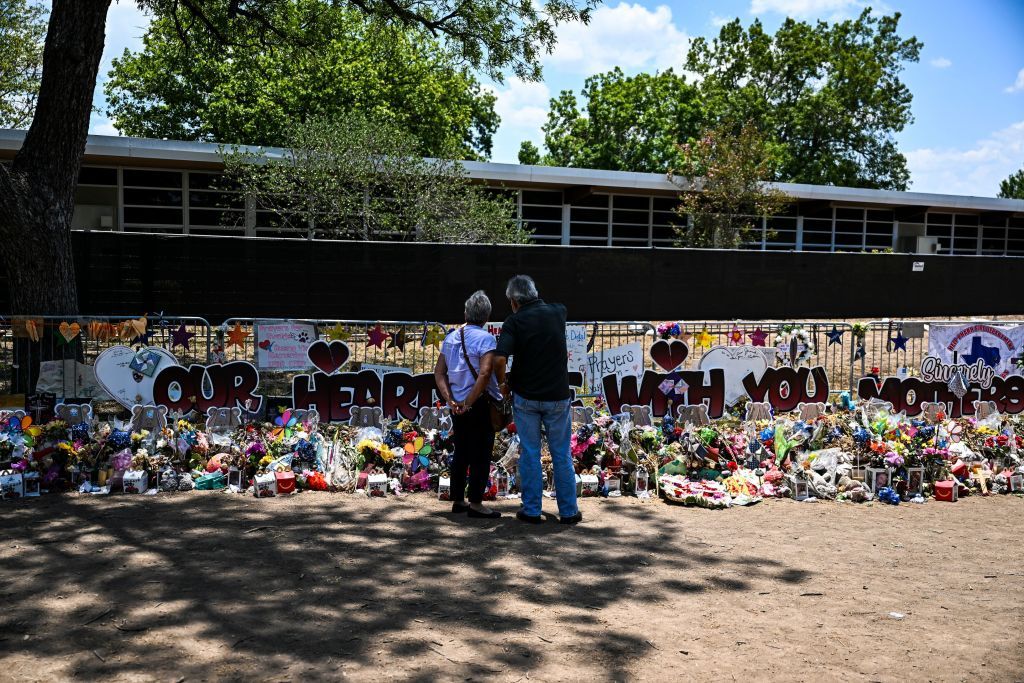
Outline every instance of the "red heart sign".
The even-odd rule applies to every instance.
[[[682,340],[659,340],[655,341],[650,350],[650,356],[655,363],[667,372],[671,372],[683,364],[688,356],[688,346]]]
[[[334,373],[346,363],[350,356],[350,350],[347,344],[339,340],[334,340],[329,343],[323,340],[318,340],[309,345],[307,355],[312,364],[322,372],[329,375]]]

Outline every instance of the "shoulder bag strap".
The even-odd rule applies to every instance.
[[[465,339],[465,326],[460,327],[460,334],[463,356],[475,381],[478,379],[478,374],[471,362],[467,351]]]

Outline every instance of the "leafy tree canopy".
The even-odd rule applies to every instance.
[[[696,88],[670,69],[662,73],[627,76],[617,67],[612,71],[587,78],[581,94],[586,103],[581,107],[573,91],[564,91],[552,101],[547,121],[543,127],[548,152],[543,161],[549,165],[663,173],[680,161],[677,144],[691,139],[699,131],[703,115]]]
[[[857,19],[830,24],[820,21],[813,25],[787,19],[774,35],[767,34],[758,20],[745,30],[738,19],[722,27],[718,37],[710,41],[699,37],[692,42],[686,67],[702,77],[700,88],[707,111],[717,120],[751,121],[763,134],[783,144],[783,156],[775,179],[791,182],[905,190],[910,174],[893,136],[911,122],[911,93],[899,78],[905,63],[918,61],[922,43],[913,37],[904,40],[897,32],[900,15],[875,16],[866,8]]]
[[[779,163],[780,147],[763,136],[752,123],[739,124],[724,122],[707,129],[693,142],[679,146],[682,162],[677,171],[682,176],[669,175],[683,190],[677,212],[688,224],[676,227],[678,245],[693,247],[736,248],[750,239],[762,216],[777,215],[788,202],[786,195],[765,183],[764,179],[771,176]]]
[[[47,28],[47,11],[39,4],[25,0],[0,0],[0,128],[25,128],[31,121],[34,113],[41,75],[44,39]]]
[[[1024,199],[1024,167],[1000,182],[998,197],[1002,198],[1017,199]]]
[[[279,7],[272,19],[275,29],[304,36],[302,40],[269,47],[252,35],[259,27],[219,17],[217,31],[201,31],[183,43],[180,25],[196,19],[180,6],[175,15],[155,18],[145,37],[143,50],[116,58],[106,87],[108,114],[120,132],[133,136],[273,145],[284,144],[290,122],[358,110],[375,120],[391,122],[417,136],[422,154],[433,155],[455,148],[461,158],[487,158],[499,119],[494,110],[494,97],[424,29],[370,20],[356,10],[325,7],[315,0],[303,0]]]
[[[420,154],[416,138],[390,121],[375,121],[358,114],[296,122],[288,127],[285,154],[268,158],[260,154],[227,147],[224,153],[227,176],[241,191],[254,198],[259,209],[271,212],[274,224],[283,230],[298,231],[312,236],[367,240],[390,239],[454,243],[492,242],[525,243],[530,235],[514,222],[515,207],[511,200],[470,182],[461,163],[447,158],[426,159]]]

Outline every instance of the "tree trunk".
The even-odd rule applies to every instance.
[[[74,315],[78,310],[77,291],[70,233],[78,175],[85,148],[97,74],[105,40],[105,23],[110,0],[54,0],[44,49],[43,68],[35,116],[22,146],[9,169],[0,165],[0,250],[8,278],[12,314]]]

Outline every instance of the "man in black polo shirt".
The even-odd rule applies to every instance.
[[[522,508],[516,515],[523,522],[538,523],[542,521],[541,426],[543,422],[551,455],[559,514],[561,523],[574,524],[582,519],[576,500],[575,473],[570,451],[571,419],[566,340],[566,308],[560,304],[548,304],[539,298],[535,283],[529,276],[517,275],[509,280],[506,291],[513,313],[503,324],[497,346],[495,363],[503,367],[511,355],[514,362],[502,391],[513,394],[514,420],[520,440],[519,478],[522,497]]]

